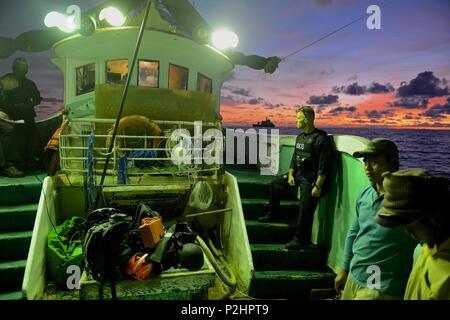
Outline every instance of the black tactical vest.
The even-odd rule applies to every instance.
[[[317,148],[317,141],[320,136],[327,135],[324,131],[316,129],[315,131],[309,134],[305,134],[303,133],[297,137],[295,147],[295,159],[298,170],[297,171],[297,176],[303,177],[310,181],[317,179],[317,174],[320,154]]]

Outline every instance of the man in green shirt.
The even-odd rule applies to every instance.
[[[384,175],[383,185],[385,192],[385,197],[382,203],[382,207],[377,215],[376,221],[386,227],[394,227],[400,225],[404,225],[406,229],[415,239],[424,242],[420,255],[415,264],[408,281],[404,298],[406,300],[450,300],[450,192],[449,188],[450,180],[439,177],[435,177],[422,169],[406,169]]]
[[[394,228],[387,228],[380,225],[375,221],[376,214],[381,207],[381,203],[384,197],[383,180],[382,173],[398,171],[399,163],[398,149],[394,142],[387,139],[378,138],[371,141],[364,150],[354,153],[353,156],[357,158],[363,158],[365,172],[372,184],[363,190],[356,203],[356,217],[348,232],[344,250],[344,257],[341,271],[335,279],[335,288],[339,292],[343,289],[341,299],[349,300],[401,299],[403,297],[408,277],[412,266],[413,252],[417,243],[400,227]]]

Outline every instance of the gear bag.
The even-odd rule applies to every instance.
[[[67,220],[61,225],[57,226],[49,232],[47,240],[47,254],[46,261],[48,277],[56,283],[57,285],[66,286],[67,276],[68,278],[67,268],[72,265],[77,265],[82,269],[83,254],[82,245],[82,233],[85,221],[83,218],[75,216]]]
[[[146,251],[146,247],[143,241],[140,228],[142,221],[147,218],[158,218],[162,222],[162,218],[158,212],[151,209],[147,204],[141,203],[137,207],[134,219],[131,225],[130,232],[129,241],[130,245],[134,252],[142,252]],[[161,234],[163,231],[163,227],[161,222],[158,229],[159,231],[159,237],[153,237],[154,241],[158,238],[157,242],[161,238]]]
[[[85,265],[92,275],[94,279],[100,283],[99,292],[100,299],[103,299],[103,284],[107,282],[111,282],[111,288],[113,299],[116,299],[115,282],[121,278],[132,255],[132,250],[128,244],[128,240],[131,218],[125,214],[121,213],[114,213],[107,218],[109,219],[101,221],[101,218],[105,218],[108,212],[110,213],[115,212],[116,209],[109,210],[102,209],[93,211],[89,216],[87,221],[99,221],[88,228],[84,243]]]

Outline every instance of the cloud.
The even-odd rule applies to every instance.
[[[427,117],[435,119],[440,119],[445,118],[445,115],[450,115],[450,97],[448,97],[447,102],[446,104],[442,105],[438,104],[431,107],[430,109],[423,113],[421,113],[421,115]]]
[[[352,106],[350,107],[338,107],[334,108],[328,112],[329,114],[334,115],[338,115],[338,114],[350,112],[351,113],[356,112],[356,107]]]
[[[286,105],[282,103],[273,104],[268,102],[264,102],[264,107],[266,107],[268,109],[274,109],[279,108],[287,106]]]
[[[436,97],[444,96],[449,94],[449,89],[447,85],[447,81],[444,77],[442,80],[434,76],[433,71],[424,71],[426,72],[419,73],[416,78],[415,78],[408,83],[407,84],[403,82],[397,90],[397,97],[411,97],[415,96]]]
[[[410,113],[408,113],[404,115],[403,119],[410,120],[418,119],[419,118]]]
[[[248,100],[248,104],[253,105],[260,104],[264,103],[264,99],[260,97],[256,98],[252,98]]]
[[[368,118],[373,119],[379,119],[392,116],[395,114],[390,110],[380,110],[382,111],[376,110],[372,110],[370,111],[366,110],[365,113]]]
[[[221,104],[233,106],[235,105],[239,105],[245,103],[245,100],[243,99],[239,99],[238,97],[230,95],[222,95],[221,98]]]
[[[315,95],[311,96],[307,102],[309,104],[314,104],[323,105],[337,103],[339,98],[337,95],[330,95],[314,96]]]
[[[230,91],[232,93],[237,95],[249,97],[253,95],[252,94],[250,90],[234,86],[227,86],[229,85],[223,87],[223,88]]]
[[[355,73],[354,75],[348,78],[347,77],[347,81],[356,81],[358,77]]]
[[[388,106],[394,108],[416,109],[426,109],[428,105],[428,99],[420,97],[410,97],[408,98],[402,98],[396,101],[388,103]]]
[[[328,76],[333,74],[336,71],[332,68],[331,68],[327,70],[322,70],[320,71],[320,75]]]
[[[389,83],[386,83],[385,85],[375,82],[374,82],[368,87],[367,92],[370,93],[374,94],[383,93],[387,93],[391,92],[395,90],[393,86]]]
[[[222,105],[233,106],[245,104],[254,105],[261,105],[268,109],[273,109],[278,108],[286,106],[282,103],[273,104],[260,97],[258,97],[247,99],[243,98],[239,98],[239,96],[231,95],[222,95],[221,98],[221,103]]]
[[[355,82],[347,86],[337,86],[333,87],[332,92],[335,93],[344,93],[350,95],[357,95],[372,94],[387,93],[391,92],[395,90],[393,86],[389,83],[384,84],[384,85],[376,82],[372,82],[369,86],[361,85]]]
[[[332,88],[333,93],[344,93],[350,95],[361,95],[365,93],[366,89],[364,86],[360,86],[357,82],[355,82],[351,84],[352,85],[338,87],[338,86],[333,87],[333,90]]]

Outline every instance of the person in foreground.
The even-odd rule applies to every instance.
[[[389,228],[404,225],[407,232],[420,241],[424,243],[420,254],[409,277],[404,297],[405,300],[450,300],[450,193],[449,188],[450,180],[433,176],[423,169],[413,168],[385,174],[383,182],[385,197],[382,203],[382,207],[377,214],[376,221],[380,224]]]
[[[368,187],[363,190],[356,202],[356,216],[348,232],[345,244],[342,268],[335,280],[335,288],[339,293],[342,289],[341,300],[367,300],[402,299],[410,272],[412,267],[413,255],[417,242],[408,235],[402,227],[387,228],[378,224],[374,219],[384,198],[383,173],[397,171],[399,167],[399,156],[397,147],[394,142],[383,138],[377,138],[370,141],[364,150],[354,153],[353,156],[357,158],[363,158],[365,172],[371,183]]]
[[[296,113],[297,119],[297,127],[304,130],[296,139],[295,147],[288,174],[274,178],[270,187],[270,195],[268,211],[265,216],[259,218],[259,222],[267,222],[272,221],[277,214],[280,204],[280,196],[288,187],[300,186],[299,210],[294,232],[294,236],[292,240],[286,244],[286,249],[299,249],[303,245],[307,245],[311,244],[311,235],[314,213],[319,201],[329,167],[331,148],[326,132],[315,128],[314,123],[315,114],[313,108],[308,105],[298,109]]]

